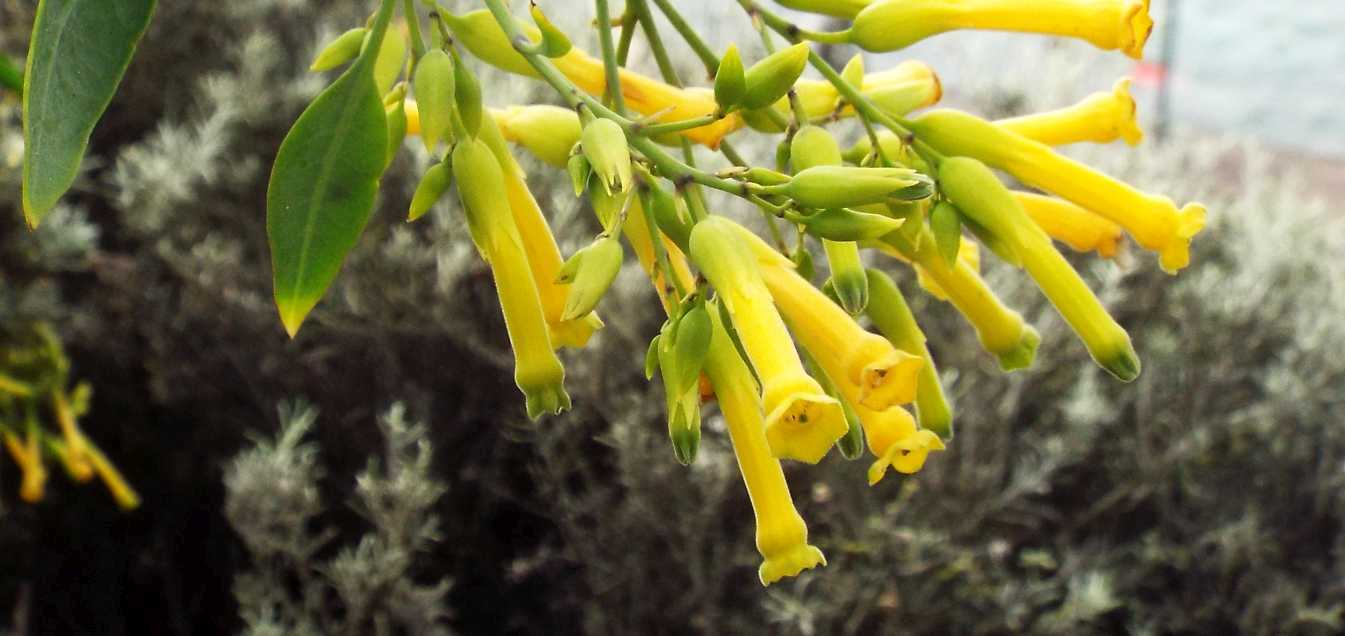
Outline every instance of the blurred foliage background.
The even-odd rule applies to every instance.
[[[1098,371],[1036,291],[1006,269],[988,263],[989,283],[1043,332],[1039,363],[1030,371],[1002,376],[954,311],[914,291],[912,276],[888,263],[908,286],[958,412],[958,438],[917,476],[864,486],[864,467],[833,456],[817,467],[790,466],[794,495],[829,566],[765,590],[756,582],[751,513],[718,417],[709,418],[699,460],[689,470],[676,464],[666,441],[659,388],[643,382],[639,357],[662,318],[642,273],[630,264],[602,308],[608,325],[587,349],[565,355],[575,411],[532,425],[524,416],[491,283],[450,203],[413,226],[399,220],[427,157],[419,143],[408,143],[384,183],[378,213],[334,289],[296,341],[286,339],[272,308],[264,222],[264,185],[278,141],[325,79],[303,73],[317,45],[362,19],[370,4],[360,1],[242,0],[224,3],[164,3],[95,137],[79,183],[40,231],[24,230],[18,205],[22,146],[18,103],[0,101],[0,322],[49,320],[65,339],[77,375],[95,386],[94,406],[82,425],[144,496],[139,511],[119,513],[105,493],[54,478],[46,502],[21,504],[13,465],[0,461],[0,628],[17,634],[552,633],[1336,633],[1345,628],[1345,292],[1345,237],[1338,210],[1312,198],[1293,168],[1252,142],[1182,134],[1138,149],[1077,148],[1078,156],[1142,187],[1208,203],[1213,226],[1195,242],[1192,267],[1171,279],[1145,257],[1083,265],[1090,281],[1134,339],[1146,367],[1135,385],[1117,385]],[[988,116],[1001,116],[1063,105],[1112,81],[1089,75],[1091,49],[1052,44],[1019,62],[1041,74],[976,78],[965,58],[950,96]],[[520,154],[569,254],[597,229],[556,173]],[[35,3],[0,0],[0,52],[21,59]],[[540,86],[479,67],[491,105],[555,99]],[[752,42],[746,19],[714,4],[703,13],[712,42]],[[583,35],[587,12],[574,12],[566,27]]]

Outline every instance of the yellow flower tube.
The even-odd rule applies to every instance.
[[[1193,202],[1180,209],[1167,197],[1147,193],[1057,153],[1049,147],[969,114],[943,108],[926,114],[910,122],[917,136],[945,154],[972,157],[1007,172],[1027,184],[1057,195],[1117,223],[1142,246],[1159,254],[1161,267],[1169,273],[1175,273],[1190,263],[1190,241],[1204,228],[1206,213],[1204,206]]]
[[[552,343],[556,347],[583,347],[595,331],[604,325],[595,312],[573,320],[561,320],[571,285],[556,283],[563,259],[547,221],[526,183],[526,175],[510,152],[493,118],[483,118],[479,137],[490,149],[500,166],[509,205],[520,238],[541,300]]]
[[[15,435],[7,431],[0,434],[6,447],[21,473],[20,496],[25,502],[34,503],[41,501],[44,495],[47,476],[47,471],[41,460],[41,452],[36,434],[30,433],[26,442],[21,440]]]
[[[628,107],[643,115],[662,113],[659,122],[673,122],[697,118],[714,113],[718,108],[711,94],[680,89],[623,68],[619,73],[620,89]],[[489,11],[482,9],[459,16],[441,13],[456,38],[477,58],[500,69],[531,77],[538,76],[524,57],[516,51]],[[558,70],[583,90],[593,95],[600,95],[606,90],[605,71],[602,61],[577,48],[572,48],[567,54],[551,60]],[[696,142],[715,148],[723,137],[740,125],[736,117],[727,117],[712,124],[680,133]],[[541,35],[535,27],[519,22],[520,29],[536,42]]]
[[[857,414],[865,424],[866,441],[871,452],[877,458],[870,466],[867,472],[867,478],[870,485],[876,485],[885,475],[889,467],[903,474],[914,474],[922,468],[930,452],[944,450],[945,446],[940,437],[931,430],[917,429],[914,419],[908,411],[900,407],[892,407],[881,412],[870,411],[857,406]]]
[[[1080,252],[1096,251],[1101,258],[1113,258],[1116,254],[1123,236],[1123,230],[1119,225],[1070,202],[1039,194],[1019,191],[1013,191],[1014,196],[1023,207],[1029,217],[1051,237]]]
[[[528,416],[534,419],[546,412],[558,413],[570,407],[570,399],[563,386],[564,370],[551,345],[548,325],[523,241],[510,209],[503,171],[488,145],[481,140],[468,138],[459,141],[453,152],[452,165],[473,241],[492,270],[506,326],[515,357],[515,382],[525,395]]]
[[[921,231],[920,238],[916,244],[909,242],[897,231],[882,237],[879,244],[886,244],[885,253],[898,253],[925,273],[975,329],[982,347],[997,357],[1001,368],[1007,371],[1025,368],[1032,364],[1041,338],[1035,329],[1025,323],[1021,315],[1004,305],[988,287],[976,271],[960,258],[957,264],[950,267],[938,252],[934,238],[927,228]]]
[[[1082,142],[1109,143],[1122,138],[1128,145],[1135,146],[1144,138],[1136,118],[1136,104],[1130,93],[1131,78],[1122,78],[1116,82],[1112,90],[1094,93],[1074,105],[1061,109],[995,121],[995,123],[1017,134],[1050,146],[1064,145]]]
[[[718,311],[712,310],[709,315],[713,324],[712,338],[704,368],[712,384],[725,420],[731,441],[756,517],[756,545],[764,560],[759,569],[759,578],[765,586],[827,562],[821,551],[807,542],[807,527],[793,504],[780,462],[773,454],[766,436],[762,405],[751,371],[739,356],[722,323]]]
[[[856,15],[848,35],[851,42],[869,51],[883,52],[901,49],[933,35],[959,29],[999,30],[1053,35],[1083,39],[1104,50],[1118,50],[1138,60],[1154,24],[1148,12],[1148,0],[881,0],[870,5]]]
[[[778,309],[792,327],[795,336],[828,376],[839,386],[849,385],[858,390],[850,401],[869,409],[881,410],[893,405],[908,403],[916,398],[918,373],[923,365],[923,359],[916,355],[897,349],[886,339],[863,329],[851,316],[819,290],[795,272],[793,263],[744,227],[737,226],[743,241],[749,245],[757,259],[761,275]]]
[[[762,382],[763,401],[766,412],[766,435],[774,456],[812,463],[820,461],[836,441],[849,430],[840,403],[827,395],[818,382],[807,374],[787,329],[773,302],[750,249],[743,245],[735,224],[721,216],[712,216],[696,224],[689,240],[691,259],[718,292],[733,321],[743,347]]]
[[[622,230],[635,253],[638,261],[653,283],[667,314],[671,315],[674,308],[680,300],[676,296],[674,285],[665,279],[663,274],[657,267],[653,241],[640,199],[637,197],[631,201],[631,206]],[[679,282],[685,289],[694,286],[694,278],[688,265],[685,256],[673,241],[660,234],[670,264]]]

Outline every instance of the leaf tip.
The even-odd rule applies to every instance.
[[[296,336],[310,310],[298,305],[282,304],[278,304],[279,313],[282,324],[288,335],[292,339]]]

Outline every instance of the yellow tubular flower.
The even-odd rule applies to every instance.
[[[945,109],[928,113],[913,121],[911,126],[920,138],[945,154],[972,157],[1007,172],[1027,184],[1057,195],[1117,223],[1143,247],[1159,253],[1162,269],[1174,274],[1188,264],[1190,241],[1204,228],[1206,213],[1203,205],[1194,202],[1180,209],[1168,198],[1143,192],[1125,183],[1057,153],[1049,147],[966,113]]]
[[[902,474],[914,474],[923,467],[929,452],[946,448],[939,436],[930,430],[917,430],[914,419],[909,412],[900,407],[892,407],[881,412],[874,412],[858,406],[857,411],[862,421],[867,422],[865,427],[866,441],[870,450],[877,458],[869,467],[867,477],[870,485],[875,485],[885,476],[888,466]]]
[[[1082,142],[1109,143],[1122,138],[1128,145],[1135,146],[1144,138],[1136,118],[1136,104],[1130,93],[1130,77],[1117,80],[1111,92],[1096,92],[1073,106],[1051,111],[996,121],[995,123],[1017,134],[1050,146],[1064,145]]]
[[[479,134],[499,163],[513,220],[520,236],[541,301],[553,346],[583,347],[595,331],[604,325],[595,312],[567,322],[561,319],[570,285],[556,282],[563,259],[547,221],[526,183],[526,175],[513,157],[493,119],[484,117]]]
[[[56,390],[51,393],[51,406],[67,446],[67,451],[64,458],[68,472],[75,481],[86,482],[93,478],[94,472],[90,459],[91,447],[79,429],[69,401],[63,390]]]
[[[851,42],[869,51],[890,51],[900,49],[933,35],[959,29],[997,30],[1047,34],[1083,39],[1104,50],[1118,50],[1138,60],[1154,24],[1148,13],[1148,0],[879,0],[856,15],[849,33]]]
[[[924,363],[919,356],[897,349],[886,339],[863,329],[854,319],[819,290],[795,272],[793,263],[744,227],[738,226],[738,230],[757,258],[761,276],[770,292],[776,306],[793,328],[794,335],[839,388],[849,385],[858,389],[851,402],[876,411],[893,405],[908,403],[916,398],[918,374]]]
[[[659,122],[673,122],[696,118],[714,113],[718,109],[712,95],[698,91],[683,90],[622,68],[619,77],[622,94],[628,107],[643,115],[662,113]],[[459,16],[441,13],[456,38],[478,59],[509,72],[532,77],[538,76],[523,56],[516,51],[489,11],[482,9]],[[606,90],[605,71],[602,61],[577,48],[573,48],[563,56],[551,60],[558,70],[583,90],[593,95],[600,95]],[[736,117],[727,117],[715,123],[680,133],[697,142],[715,149],[721,139],[739,124]],[[536,42],[541,35],[534,26],[518,23],[521,30]]]
[[[815,379],[807,375],[787,329],[772,301],[770,293],[749,248],[743,245],[735,224],[721,216],[712,216],[696,224],[690,239],[690,257],[718,292],[732,319],[744,349],[762,381],[763,401],[766,412],[766,435],[775,456],[813,463],[820,461],[835,442],[849,430],[840,403],[827,395]]]
[[[740,358],[723,325],[716,309],[708,312],[714,327],[704,369],[712,384],[727,425],[730,438],[756,517],[756,545],[764,560],[759,569],[759,578],[765,586],[827,562],[821,551],[807,542],[807,527],[792,502],[780,461],[774,457],[767,437],[761,401],[751,371]]]
[[[548,325],[523,241],[510,209],[503,171],[488,145],[480,140],[468,138],[459,141],[453,153],[452,165],[473,240],[492,270],[515,360],[515,381],[525,395],[528,415],[535,419],[545,412],[557,413],[570,407],[570,399],[563,386],[564,370],[551,345]]]
[[[977,272],[961,259],[951,268],[938,253],[934,238],[928,229],[923,229],[917,245],[905,241],[898,231],[883,237],[880,241],[922,270],[976,330],[982,347],[997,357],[1001,368],[1007,371],[1025,368],[1032,364],[1041,336],[1017,312],[1004,305],[987,286]]]
[[[1101,258],[1113,258],[1116,254],[1124,232],[1120,226],[1070,202],[1039,194],[1015,191],[1014,196],[1023,207],[1030,218],[1050,236],[1080,252],[1096,251]]]

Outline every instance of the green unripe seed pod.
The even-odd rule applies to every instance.
[[[450,130],[455,102],[455,83],[452,60],[449,55],[442,50],[436,49],[425,54],[417,64],[413,78],[413,86],[419,108],[421,128],[421,136],[427,150],[433,152],[436,145],[440,140],[445,139]]]
[[[452,172],[450,166],[445,162],[438,162],[429,168],[418,183],[409,208],[407,221],[411,222],[417,220],[429,211],[438,201],[448,189],[452,181]]]
[[[802,42],[776,52],[749,67],[745,73],[746,93],[743,99],[743,107],[750,109],[756,109],[771,106],[778,100],[786,95],[801,75],[807,63],[810,50],[808,44]]]
[[[310,67],[310,72],[321,72],[333,69],[352,61],[359,53],[369,29],[359,27],[347,31],[333,40],[323,48],[315,58]]]

